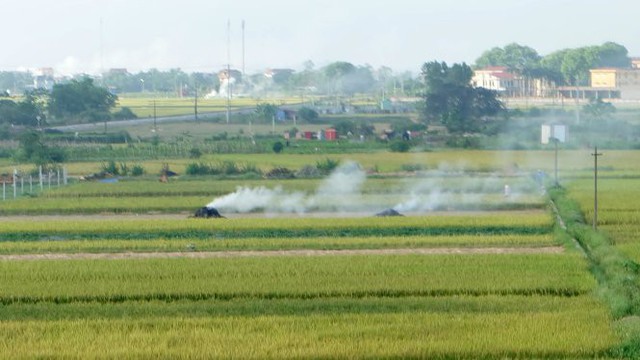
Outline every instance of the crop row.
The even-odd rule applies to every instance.
[[[251,317],[156,317],[152,319],[89,319],[42,321],[3,321],[0,327],[0,358],[81,358],[97,356],[111,358],[185,358],[196,357],[257,359],[270,358],[507,358],[602,358],[615,343],[616,338],[608,324],[609,318],[606,310],[600,308],[526,314],[484,313],[435,313],[427,312],[371,314],[318,314],[301,317],[297,315],[262,315]]]
[[[610,241],[618,247],[624,254],[640,264],[640,183],[637,179],[619,178],[617,179],[604,179],[599,182],[598,203],[598,225],[600,230],[607,234]],[[570,189],[570,195],[579,203],[587,223],[592,223],[594,216],[594,198],[592,181],[579,181],[571,184]]]
[[[0,229],[0,240],[9,241],[57,239],[76,240],[99,238],[125,239],[186,238],[237,238],[336,237],[396,236],[481,234],[486,235],[513,234],[527,235],[546,234],[551,230],[552,220],[546,212],[524,212],[516,214],[491,213],[471,217],[467,216],[438,216],[378,218],[374,221],[370,218],[300,218],[292,219],[282,218],[258,219],[254,218],[210,220],[190,219],[126,219],[116,218],[100,220],[93,219],[45,220],[4,220]]]
[[[114,196],[125,197],[177,196],[196,196],[213,197],[225,195],[235,191],[239,186],[252,188],[260,186],[270,188],[274,188],[280,186],[291,192],[298,191],[312,193],[316,191],[322,182],[318,179],[306,179],[270,180],[266,179],[252,180],[198,180],[174,180],[169,185],[153,180],[139,180],[133,181],[125,180],[110,184],[106,184],[98,182],[84,182],[65,187],[54,189],[42,195],[43,197],[58,198],[91,197],[110,197]],[[363,184],[361,190],[362,194],[405,194],[422,188],[426,191],[437,188],[439,192],[451,191],[458,193],[502,193],[505,182],[509,183],[513,192],[533,194],[537,192],[534,183],[525,179],[512,179],[490,178],[477,176],[470,180],[468,176],[457,175],[459,177],[422,177],[410,179],[382,178],[370,178]]]
[[[192,212],[212,201],[210,197],[172,195],[174,196],[140,197],[125,197],[117,196],[95,197],[51,198],[37,198],[23,197],[17,200],[5,202],[0,210],[0,215],[85,214],[106,213],[145,213],[156,212],[169,213]],[[296,196],[293,203],[290,196],[276,197],[269,200],[269,204],[250,210],[254,211],[276,212],[331,211],[354,212],[366,211],[372,215],[387,208],[393,207],[408,201],[413,203],[417,198],[409,195],[370,195],[324,195],[320,197],[313,197],[313,201],[306,201]],[[429,204],[429,196],[417,199],[425,204],[415,205],[428,210],[511,210],[543,209],[545,205],[538,195],[525,195],[510,199],[506,199],[500,194],[439,194],[438,197],[442,199]]]
[[[423,296],[508,294],[525,295],[546,294],[562,296],[575,296],[592,290],[596,282],[587,274],[585,261],[577,255],[563,254],[559,255],[526,255],[368,256],[312,257],[288,258],[153,259],[129,261],[114,260],[32,261],[0,261],[0,303],[54,302],[58,303],[96,301],[101,302],[118,302],[132,300],[157,300],[174,301],[182,299],[193,300],[251,298],[262,299],[348,297],[362,298],[372,296],[404,297],[409,296]]]
[[[251,317],[263,315],[307,315],[354,314],[413,313],[417,312],[454,314],[459,313],[499,313],[512,314],[559,313],[573,310],[588,311],[601,308],[602,304],[590,295],[581,295],[570,297],[547,296],[495,295],[480,296],[402,297],[329,298],[308,299],[246,299],[220,300],[182,301],[165,302],[161,301],[130,301],[118,303],[50,303],[12,304],[0,307],[0,321],[17,320],[108,319],[117,319],[125,316],[131,319],[141,319],[157,317],[213,317],[236,316]]]
[[[185,239],[144,239],[126,240],[110,239],[78,240],[20,241],[0,242],[0,254],[68,253],[149,252],[153,251],[170,252],[197,251],[274,250],[312,249],[317,250],[418,248],[433,247],[486,247],[497,246],[506,247],[531,246],[536,247],[547,246],[557,244],[551,234],[529,235],[503,235],[484,236],[470,235],[414,236],[362,237],[312,237],[203,239],[199,238]]]

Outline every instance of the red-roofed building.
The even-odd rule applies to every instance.
[[[508,97],[522,96],[525,83],[523,78],[509,71],[507,67],[496,67],[489,67],[475,71],[472,80],[473,85],[476,87],[481,87],[496,91],[502,95]]]

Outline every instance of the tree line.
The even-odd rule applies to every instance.
[[[579,86],[588,86],[590,78],[589,69],[606,67],[623,68],[629,68],[631,64],[627,49],[622,45],[612,42],[607,42],[600,45],[558,50],[543,57],[533,48],[515,43],[509,44],[503,47],[495,47],[484,52],[475,62],[475,68],[483,68],[491,66],[503,66],[520,75],[532,78],[543,78],[551,81],[558,85]]]

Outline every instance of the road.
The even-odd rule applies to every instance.
[[[195,117],[193,113],[188,115],[156,117],[155,121],[153,117],[124,120],[109,121],[107,126],[119,126],[123,127],[130,126],[141,125],[157,123],[175,122],[184,121],[195,121]],[[101,122],[96,123],[80,124],[48,127],[48,129],[57,130],[65,132],[87,131],[99,129],[103,129],[105,123]],[[200,119],[214,117],[225,116],[226,111],[220,111],[216,112],[198,113]],[[230,111],[230,115],[247,114],[254,112],[256,108],[244,108]]]

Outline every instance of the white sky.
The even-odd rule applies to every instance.
[[[357,65],[388,66],[397,71],[410,71],[417,73],[424,62],[432,60],[473,63],[485,50],[513,42],[533,47],[542,55],[564,48],[601,44],[606,41],[614,41],[626,46],[632,56],[640,56],[640,1],[630,0],[597,1],[593,0],[439,0],[400,0],[390,1],[368,0],[21,0],[0,0],[0,23],[3,27],[0,50],[0,70],[14,70],[22,68],[53,67],[60,73],[96,72],[103,68],[126,68],[132,72],[151,68],[166,69],[179,67],[185,71],[217,71],[227,63],[227,19],[231,20],[231,65],[236,68],[242,67],[241,20],[246,21],[246,68],[248,72],[261,71],[268,67],[290,67],[299,70],[307,59],[319,66],[338,60],[351,62]]]

